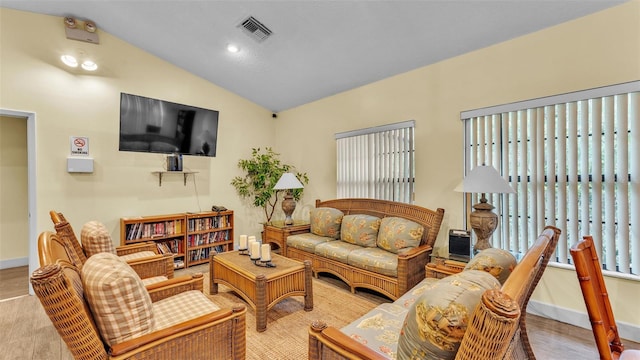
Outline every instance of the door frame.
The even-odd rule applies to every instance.
[[[25,118],[27,122],[27,141],[28,193],[28,254],[29,274],[33,273],[39,266],[37,246],[37,206],[36,191],[37,187],[36,166],[36,115],[34,112],[20,111],[0,108],[0,116],[7,116],[12,117]],[[33,290],[29,282],[29,294],[34,295]]]

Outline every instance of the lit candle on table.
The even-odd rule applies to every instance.
[[[261,249],[261,261],[267,262],[271,261],[271,256],[270,251],[271,249],[270,244],[262,244]]]
[[[256,259],[260,259],[260,245],[262,245],[258,242],[255,241],[251,242],[250,258],[255,260]]]
[[[247,235],[240,235],[239,245],[239,249],[242,250],[246,250],[248,245],[247,240]]]

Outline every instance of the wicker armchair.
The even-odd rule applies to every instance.
[[[570,252],[573,259],[583,295],[600,359],[606,360],[619,359],[640,359],[640,350],[625,350],[620,338],[605,284],[598,255],[593,245],[593,238],[585,235],[582,240],[572,246]]]
[[[456,359],[476,359],[480,360],[493,359],[536,359],[528,339],[526,329],[526,307],[530,297],[541,277],[551,256],[555,250],[560,233],[558,228],[547,226],[513,271],[500,290],[489,290],[484,294],[471,319],[456,355]],[[311,326],[309,332],[309,360],[347,359],[388,359],[335,328],[327,326],[323,321],[316,321]]]
[[[46,265],[36,270],[31,276],[31,284],[43,307],[59,334],[65,342],[75,359],[174,359],[178,358],[201,359],[244,359],[246,354],[246,308],[242,304],[208,313],[160,330],[155,330],[150,333],[109,346],[103,341],[96,326],[96,321],[84,296],[78,268],[65,261],[60,260],[53,264]],[[160,294],[151,297],[154,303],[167,297]],[[162,293],[165,289],[151,289],[149,294]],[[180,308],[188,311],[189,303]]]
[[[201,273],[194,273],[194,274],[171,278],[155,279],[155,281],[145,281],[153,278],[142,279],[153,300],[159,299],[174,295],[185,291],[196,290],[203,292],[203,287],[204,278]],[[38,236],[38,246],[40,265],[42,267],[55,264],[60,261],[74,265],[70,257],[70,253],[72,253],[66,243],[61,239],[59,235],[48,231],[45,231]]]
[[[159,276],[163,276],[169,279],[174,277],[174,267],[173,258],[171,254],[160,255],[154,242],[150,242],[136,244],[116,247],[116,252],[118,256],[123,256],[144,251],[154,252],[153,256],[132,259],[127,261],[132,268],[136,271],[141,278],[145,279]],[[58,235],[67,247],[67,252],[71,263],[80,268],[86,262],[87,257],[70,224],[65,218],[63,214],[52,210],[50,216]],[[47,261],[47,263],[52,263],[56,261]],[[43,266],[42,259],[40,265]]]

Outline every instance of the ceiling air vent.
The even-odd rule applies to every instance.
[[[239,24],[238,26],[243,28],[246,33],[255,40],[259,42],[266,40],[273,32],[269,29],[259,21],[252,16],[250,16]]]

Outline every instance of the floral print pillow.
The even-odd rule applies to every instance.
[[[397,359],[454,359],[472,316],[485,291],[491,289],[499,289],[500,285],[497,279],[486,272],[477,270],[468,270],[439,280],[410,307],[399,335],[397,353]]]
[[[340,239],[340,229],[344,213],[336,208],[326,208],[315,208],[310,211],[310,230],[314,235],[329,237],[336,239]]]
[[[419,246],[424,232],[424,227],[417,223],[407,219],[396,217],[386,217],[381,220],[377,241],[377,246],[393,253],[400,253],[405,252],[410,249]]]
[[[380,218],[374,216],[362,214],[357,214],[355,215],[345,215],[343,218],[341,228],[341,240],[353,244],[368,247],[376,247],[376,242],[381,220]]]
[[[470,260],[465,267],[464,270],[480,270],[488,272],[499,280],[502,285],[509,276],[517,264],[517,261],[514,255],[505,250],[497,248],[489,248],[481,251]]]

